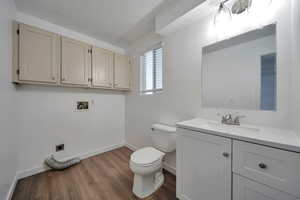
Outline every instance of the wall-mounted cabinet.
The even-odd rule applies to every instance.
[[[112,88],[113,86],[113,77],[114,57],[114,53],[111,51],[95,47],[93,47],[92,54],[92,87],[108,88]]]
[[[128,56],[123,55],[119,54],[116,53],[115,55],[114,74],[114,86],[115,88],[124,89],[129,89],[130,87],[130,76],[131,72],[130,67],[130,61],[128,57]]]
[[[36,83],[36,82],[45,83],[49,83],[54,84],[58,81],[59,59],[59,36],[56,34],[36,28],[22,24],[20,24],[17,33],[19,36],[18,44],[19,50],[18,68],[13,72],[19,74],[18,78],[20,81]]]
[[[61,83],[63,84],[70,85],[89,86],[91,78],[91,46],[85,43],[68,38],[64,37],[61,37]]]
[[[98,48],[86,43],[69,38],[37,28],[27,25],[14,22],[13,41],[14,45],[13,52],[13,82],[23,84],[38,84],[64,86],[73,87],[100,88],[116,90],[130,90],[131,68],[128,56],[119,54],[105,49]]]

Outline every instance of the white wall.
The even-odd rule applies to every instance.
[[[300,18],[300,1],[298,0],[292,0],[292,7],[293,9],[291,13],[292,13],[292,27],[293,33],[292,37],[293,41],[292,45],[293,49],[293,64],[292,89],[293,93],[292,98],[292,107],[293,105],[292,114],[293,118],[292,123],[293,121],[293,127],[300,136],[300,125],[299,121],[300,105],[300,87],[300,76],[299,78],[300,70]]]
[[[48,155],[53,154],[62,159],[97,151],[101,151],[107,148],[124,143],[125,125],[125,98],[124,93],[119,92],[100,90],[37,86],[21,85],[17,86],[16,101],[19,123],[19,149],[18,170],[19,176],[30,174],[30,170],[34,170],[38,171],[43,165],[43,161]],[[124,50],[120,48],[89,37],[73,31],[50,23],[37,18],[20,13],[17,13],[17,21],[38,27],[101,47],[124,53]],[[75,112],[75,102],[78,100],[87,100],[93,103],[89,112]],[[61,152],[55,153],[55,145],[65,143],[65,151]]]
[[[125,98],[123,93],[71,88],[61,88],[37,86],[17,86],[17,99],[19,123],[19,134],[20,140],[19,147],[20,151],[19,154],[18,171],[23,172],[29,169],[42,167],[44,159],[53,152],[58,158],[65,158],[80,155],[91,152],[100,151],[108,147],[124,143],[125,115]],[[92,103],[89,112],[75,112],[75,102],[78,100],[87,100]],[[55,145],[65,143],[65,151],[55,153]]]
[[[5,199],[11,185],[15,176],[17,165],[17,154],[18,148],[17,144],[18,140],[17,138],[16,123],[17,125],[16,116],[16,111],[15,90],[14,85],[10,83],[11,79],[12,41],[11,37],[12,35],[12,26],[11,21],[15,15],[15,7],[13,1],[9,0],[1,0],[0,3],[0,72],[1,70],[0,77],[0,107],[2,108],[0,114],[0,125],[1,129],[0,134],[0,200]]]
[[[227,110],[203,109],[201,101],[201,63],[202,47],[222,39],[219,35],[215,35],[211,30],[212,18],[208,17],[195,24],[189,26],[180,31],[168,36],[164,40],[165,44],[164,48],[165,56],[165,80],[164,91],[159,94],[144,96],[140,96],[139,91],[139,76],[138,55],[145,47],[162,39],[152,34],[149,38],[145,38],[132,46],[128,50],[133,57],[135,62],[134,69],[134,89],[126,98],[126,142],[137,147],[141,147],[151,144],[148,133],[152,123],[157,122],[175,125],[175,122],[197,117],[201,117],[216,120],[220,120],[216,113],[221,112],[229,111]],[[240,110],[240,114],[248,116],[243,122],[253,124],[268,125],[276,127],[288,127],[290,119],[289,115],[290,63],[291,58],[290,41],[287,36],[290,35],[290,9],[288,1],[282,1],[282,5],[275,15],[268,23],[277,21],[278,55],[278,108],[277,112]],[[175,155],[167,156],[167,163],[175,167]],[[254,27],[244,27],[240,31],[247,31]],[[244,21],[243,25],[248,24]],[[237,111],[229,110],[231,112]]]

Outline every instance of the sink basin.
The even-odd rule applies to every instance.
[[[237,132],[241,133],[245,132],[250,133],[248,132],[257,133],[260,131],[258,128],[256,128],[248,126],[242,126],[244,125],[239,126],[231,125],[222,124],[217,122],[206,122],[206,126],[211,129],[216,129],[222,131],[222,130],[228,132]]]

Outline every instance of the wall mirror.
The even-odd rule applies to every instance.
[[[272,24],[260,29],[254,30],[220,42],[207,46],[203,47],[202,54],[202,98],[203,106],[207,108],[244,109],[249,110],[265,110],[276,111],[277,73],[276,30],[276,24]]]

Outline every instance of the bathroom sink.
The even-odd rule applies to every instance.
[[[241,126],[232,125],[228,125],[216,122],[206,122],[206,124],[205,124],[209,129],[220,130],[220,131],[222,130],[228,132],[235,132],[244,133],[242,132],[251,133],[258,133],[260,130],[258,128],[254,128],[254,127],[239,125]]]

